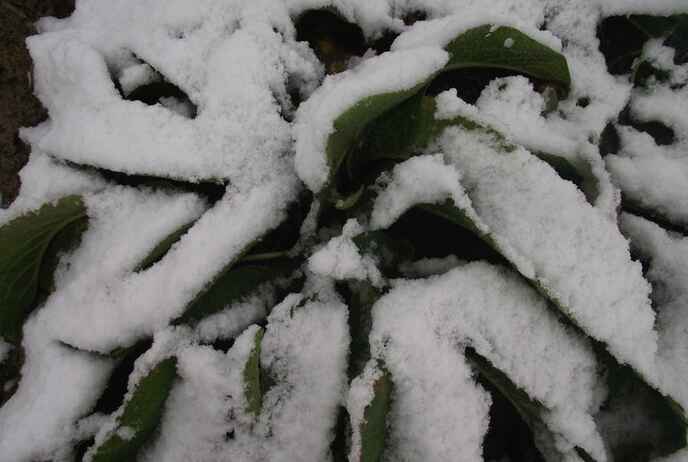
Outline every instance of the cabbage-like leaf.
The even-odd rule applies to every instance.
[[[172,357],[162,361],[153,368],[137,385],[131,396],[124,405],[123,411],[117,422],[117,427],[103,443],[92,449],[92,462],[119,462],[127,460],[135,460],[137,454],[143,445],[147,441],[159,424],[166,401],[176,377],[176,358]]]
[[[67,196],[54,203],[46,204],[36,210],[14,219],[0,228],[0,337],[15,343],[20,338],[23,321],[33,307],[37,294],[42,266],[49,247],[58,234],[74,223],[86,217],[86,208],[79,196]]]

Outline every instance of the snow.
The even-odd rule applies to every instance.
[[[630,127],[618,127],[621,143],[621,149],[618,155],[610,155],[607,160],[607,165],[615,180],[620,186],[625,198],[643,208],[655,210],[673,223],[684,225],[688,223],[688,198],[684,185],[688,178],[688,158],[686,154],[688,147],[688,88],[684,87],[676,90],[670,88],[671,83],[654,85],[648,91],[634,90],[630,105],[631,114],[640,121],[658,121],[673,129],[675,137],[674,144],[661,146],[648,134],[640,132]],[[688,78],[683,78],[684,84]]]
[[[322,291],[313,301],[300,301],[296,298],[287,299],[274,308],[268,319],[268,327],[262,343],[261,364],[277,382],[264,397],[264,409],[270,409],[269,413],[261,415],[261,423],[270,431],[269,452],[271,461],[302,461],[327,459],[329,444],[334,437],[334,426],[337,409],[344,398],[346,383],[346,362],[350,340],[347,321],[348,314],[345,306],[337,299],[335,294]]]
[[[593,418],[605,393],[591,344],[559,321],[544,299],[513,271],[476,261],[456,268],[442,275],[423,280],[397,280],[391,291],[377,302],[373,309],[373,330],[370,344],[377,357],[383,358],[397,388],[391,427],[401,460],[446,460],[450,453],[452,460],[475,460],[479,455],[481,436],[487,428],[475,422],[486,422],[483,393],[473,382],[469,368],[462,358],[463,348],[470,346],[506,374],[516,384],[544,406],[544,419],[556,434],[563,435],[557,444],[562,453],[573,451],[573,446],[579,445],[599,460],[606,460],[604,445],[597,432]],[[466,403],[464,393],[471,397],[472,403]]]
[[[346,363],[349,339],[345,306],[330,296],[321,293],[321,299],[308,301],[301,294],[292,294],[272,310],[261,346],[261,367],[275,382],[263,397],[263,408],[258,418],[246,411],[243,370],[259,326],[253,325],[244,330],[226,354],[206,346],[183,344],[175,349],[180,380],[176,383],[167,402],[161,426],[161,436],[143,455],[142,460],[193,461],[197,462],[223,460],[278,460],[292,461],[325,460],[332,435],[336,409],[344,395]]]
[[[132,430],[117,425],[122,409],[108,416],[91,413],[116,363],[102,354],[153,337],[153,347],[138,359],[128,384],[128,398],[142,378],[165,357],[176,356],[179,370],[157,435],[139,457],[151,461],[279,460],[296,461],[328,460],[339,408],[346,405],[353,422],[352,459],[361,445],[358,431],[382,362],[395,383],[385,460],[481,460],[491,400],[463,351],[470,346],[543,407],[535,438],[552,460],[580,460],[573,447],[582,447],[598,461],[610,460],[605,444],[623,438],[614,420],[625,419],[651,436],[639,409],[629,406],[616,416],[599,411],[607,391],[589,339],[562,323],[545,294],[588,335],[604,343],[619,362],[631,365],[653,386],[688,410],[687,238],[620,210],[621,199],[680,227],[687,223],[688,65],[674,65],[674,51],[655,39],[646,43],[642,57],[670,73],[669,81],[634,90],[628,77],[609,75],[596,36],[596,26],[605,15],[686,13],[685,0],[288,0],[144,0],[80,0],[70,19],[42,18],[27,43],[35,68],[32,83],[50,117],[38,126],[20,130],[31,149],[18,200],[0,214],[0,224],[72,193],[83,197],[90,223],[79,248],[62,256],[56,274],[56,290],[26,321],[22,346],[26,355],[16,393],[0,408],[0,460],[71,460],[75,443],[94,435],[100,443],[114,431],[125,439]],[[496,79],[487,85],[474,105],[462,101],[454,89],[438,94],[436,119],[462,116],[499,131],[504,141],[480,130],[450,129],[421,155],[400,163],[376,180],[372,208],[337,226],[318,228],[328,204],[316,195],[291,256],[306,256],[304,288],[276,305],[273,284],[188,328],[168,326],[217,275],[286,218],[286,210],[305,186],[316,194],[328,185],[327,143],[338,117],[366,97],[410,89],[432,76],[449,61],[444,46],[462,32],[485,23],[514,27],[566,56],[573,86],[553,111],[540,87],[520,75]],[[452,255],[403,263],[398,269],[409,280],[384,280],[372,256],[359,252],[354,239],[363,232],[388,228],[410,207],[451,200],[472,220],[477,231],[512,263],[516,271],[479,262],[467,263]],[[296,41],[295,19],[306,10],[331,6],[372,41],[388,31],[401,33],[386,54],[370,50],[349,62],[349,70],[329,76],[306,43]],[[373,309],[372,360],[347,388],[348,310],[334,290],[335,280],[369,280],[384,294]],[[597,147],[602,130],[627,104],[637,120],[663,122],[677,134],[674,144],[659,146],[648,134],[617,124],[622,149],[602,160]],[[242,371],[261,323],[268,317],[259,363],[274,383],[265,394],[260,416],[246,413]],[[198,195],[159,187],[118,186],[98,169],[226,186],[224,197],[210,205]],[[165,81],[177,86],[187,97],[166,97],[152,105],[126,99],[140,86]],[[165,237],[189,222],[194,224],[161,260],[147,270],[135,272],[138,263]],[[565,159],[585,177],[578,189],[537,157],[546,154]],[[429,19],[405,26],[401,17],[421,10]],[[207,344],[235,339],[226,354]],[[628,247],[647,264],[646,282]],[[0,364],[11,348],[0,340]],[[501,142],[514,147],[512,153],[499,151]],[[684,460],[685,450],[665,460]]]
[[[383,286],[382,276],[376,265],[375,260],[369,255],[362,255],[352,239],[364,231],[363,227],[353,218],[344,225],[341,235],[332,239],[322,248],[314,253],[308,260],[308,269],[318,275],[331,277],[336,280],[354,279],[359,280],[370,280],[375,286],[379,287]]]
[[[257,289],[256,294],[253,294],[246,299],[230,305],[223,310],[217,313],[208,316],[199,321],[195,328],[197,334],[200,341],[207,343],[220,339],[227,339],[236,337],[252,324],[265,317],[275,303],[274,297],[268,283]]]
[[[6,209],[0,209],[0,223],[3,224],[25,213],[39,208],[46,203],[53,202],[68,195],[99,191],[105,187],[107,183],[96,174],[83,172],[72,169],[56,161],[42,152],[33,150],[26,165],[20,170],[21,192],[10,208]]]
[[[688,332],[688,245],[688,239],[682,235],[673,235],[652,222],[624,212],[621,218],[621,229],[631,240],[633,249],[638,252],[642,259],[648,261],[647,279],[653,284],[653,298],[657,312],[658,348],[658,356],[661,388],[674,397],[684,409],[688,409]]]
[[[499,151],[491,134],[449,127],[439,139],[437,147],[462,174],[462,186],[466,190],[477,215],[490,229],[490,235],[502,252],[524,276],[535,281],[559,306],[563,311],[592,336],[608,344],[610,351],[620,359],[652,377],[656,350],[656,334],[653,329],[654,317],[648,297],[650,288],[642,276],[640,264],[631,261],[628,244],[616,227],[599,211],[588,204],[580,191],[571,183],[561,180],[549,166],[520,147],[509,153]]]
[[[120,73],[118,81],[122,90],[123,95],[127,98],[132,91],[141,86],[160,81],[161,77],[149,64],[143,63],[139,63],[123,68]]]
[[[463,190],[460,183],[460,173],[450,165],[446,165],[441,154],[414,157],[395,166],[388,178],[383,176],[378,182],[381,191],[376,198],[371,215],[371,229],[383,229],[388,227],[396,221],[405,211],[418,204],[431,203],[438,204],[450,198],[456,206],[465,209],[470,208],[470,201]]]
[[[320,87],[297,110],[294,128],[296,170],[301,180],[314,192],[320,191],[327,182],[329,173],[326,157],[326,150],[328,138],[335,130],[334,122],[340,115],[360,101],[367,97],[384,93],[392,93],[410,89],[427,79],[444,66],[448,59],[448,54],[440,48],[430,47],[422,47],[409,50],[385,53],[362,62],[357,67],[335,75],[327,76]]]
[[[194,6],[182,1],[151,1],[143,3],[120,0],[112,2],[80,2],[72,18],[52,26],[51,31],[29,38],[27,42],[35,66],[34,77],[36,93],[49,112],[50,120],[36,129],[26,130],[26,136],[34,147],[67,160],[124,172],[185,179],[217,181],[228,179],[237,186],[255,185],[285,162],[291,139],[289,123],[281,117],[282,105],[288,101],[286,81],[289,74],[305,85],[319,78],[321,71],[312,52],[294,40],[291,30],[284,39],[278,32],[288,21],[287,11],[281,3],[244,1],[232,2],[206,1]],[[184,118],[161,105],[148,106],[140,102],[123,100],[115,88],[110,74],[123,72],[125,93],[132,85],[145,82],[130,65],[140,59],[184,91],[199,110],[195,119]],[[79,136],[74,136],[73,126],[80,127]]]
[[[155,318],[166,315],[154,306],[146,306],[145,293],[157,297],[165,290],[147,286],[132,287],[132,282],[167,265],[162,262],[141,273],[132,272],[158,242],[183,225],[198,218],[206,207],[202,200],[190,194],[148,193],[131,188],[114,187],[97,194],[84,196],[90,225],[82,236],[81,245],[69,256],[62,260],[55,277],[57,290],[47,301],[44,310],[59,338],[69,344],[89,350],[109,351],[117,347],[130,345],[145,332],[152,334]],[[172,286],[165,291],[173,292]],[[90,328],[84,329],[85,322]]]
[[[191,460],[200,462],[218,460],[224,457],[231,457],[231,453],[223,454],[223,446],[227,445],[226,435],[234,432],[240,440],[242,431],[249,431],[253,419],[245,410],[243,374],[244,367],[253,346],[258,327],[254,325],[246,329],[236,340],[233,346],[226,354],[207,346],[191,345],[180,350],[177,356],[177,371],[180,378],[171,391],[161,425],[160,437],[151,448],[146,450],[140,459],[154,461],[162,460],[177,461]]]
[[[0,452],[3,460],[18,462],[29,462],[37,460],[61,460],[69,456],[77,433],[76,422],[93,407],[103,390],[114,364],[113,360],[70,349],[57,343],[52,333],[54,327],[40,311],[39,316],[31,318],[25,325],[23,344],[25,359],[18,391],[0,408]]]

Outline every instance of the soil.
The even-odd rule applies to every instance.
[[[18,132],[19,127],[34,125],[46,118],[46,111],[33,95],[31,84],[32,63],[25,45],[25,37],[36,33],[34,22],[41,17],[46,16],[64,17],[70,15],[74,8],[74,0],[0,0],[0,206],[7,207],[17,195],[20,185],[18,173],[28,159],[29,148],[19,139]]]

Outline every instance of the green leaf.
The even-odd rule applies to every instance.
[[[39,209],[14,219],[0,228],[0,337],[11,342],[17,342],[20,338],[23,321],[35,304],[42,266],[47,252],[52,242],[61,231],[78,221],[86,218],[86,208],[79,196],[68,196],[54,203],[44,205]],[[75,230],[83,230],[83,226],[77,226]]]
[[[504,69],[528,75],[557,87],[564,95],[570,88],[570,74],[564,56],[513,28],[485,25],[470,30],[460,35],[446,46],[451,59],[442,70],[408,90],[375,95],[364,98],[339,116],[334,123],[335,130],[328,139],[326,153],[330,172],[329,187],[325,190],[329,200],[343,208],[350,208],[360,196],[360,187],[373,176],[377,176],[375,169],[368,168],[371,162],[382,159],[404,160],[422,150],[448,125],[461,125],[467,128],[481,127],[476,123],[461,117],[450,120],[436,120],[434,116],[436,108],[434,98],[424,95],[428,86],[439,73],[453,70],[471,68],[485,68]]]
[[[677,17],[654,16],[648,15],[632,15],[627,18],[635,27],[649,38],[658,38],[670,33],[675,28],[678,21]]]
[[[614,460],[648,460],[657,455],[666,456],[686,446],[686,439],[688,424],[685,419],[685,413],[672,399],[664,396],[645,382],[640,375],[629,366],[619,364],[600,344],[596,344],[596,352],[600,362],[606,366],[606,378],[609,395],[600,410],[601,422],[610,421],[612,435],[624,434],[622,438],[607,438]],[[645,422],[647,426],[638,426],[635,420],[629,422],[624,417],[629,414],[630,408],[637,418]]]
[[[247,405],[247,411],[255,416],[259,416],[262,406],[261,370],[260,365],[261,344],[264,334],[264,328],[259,328],[256,332],[254,339],[254,344],[243,370],[244,389]]]
[[[534,78],[556,84],[563,93],[567,93],[571,84],[571,80],[567,62],[563,55],[540,43],[514,28],[503,26],[484,25],[470,30],[462,34],[447,45],[446,49],[450,54],[450,60],[445,69],[457,69],[471,67],[489,67],[509,70],[525,74]]]
[[[78,247],[81,241],[82,234],[88,227],[88,217],[84,216],[71,223],[58,232],[49,245],[44,255],[43,262],[40,269],[39,278],[39,299],[52,293],[55,289],[54,273],[59,263],[61,255]]]
[[[350,380],[362,373],[371,356],[369,338],[372,327],[372,307],[382,294],[380,289],[375,287],[367,281],[349,280],[337,287],[343,294],[349,312],[348,319],[349,330],[351,337],[350,350],[347,373]]]
[[[168,235],[155,246],[149,253],[137,266],[134,270],[136,272],[144,271],[152,266],[159,261],[180,238],[194,225],[195,221],[193,221],[183,225]]]
[[[223,273],[216,279],[190,303],[184,313],[174,321],[174,324],[194,323],[209,315],[220,311],[229,305],[240,300],[264,283],[279,277],[288,275],[297,265],[296,261],[282,258],[264,261],[248,262],[231,268]]]
[[[130,398],[124,405],[124,410],[118,421],[117,429],[99,446],[94,449],[93,462],[117,462],[135,460],[137,453],[154,432],[160,422],[166,401],[176,377],[176,358],[172,357],[162,361],[151,370],[138,384]],[[123,433],[129,433],[126,438],[121,437]]]
[[[425,85],[424,81],[409,89],[402,91],[385,93],[364,98],[338,116],[334,123],[334,131],[328,138],[326,149],[327,162],[330,168],[330,182],[334,179],[346,158],[361,140],[365,129],[371,122],[383,114],[419,92]],[[330,184],[331,201],[335,202],[341,199]]]
[[[364,418],[359,430],[361,435],[361,447],[360,462],[378,462],[382,460],[382,456],[385,444],[385,437],[387,426],[387,417],[390,411],[393,388],[393,384],[390,373],[382,366],[382,375],[377,379],[373,385],[373,398],[364,411]]]
[[[688,14],[678,16],[676,26],[670,36],[666,40],[664,44],[675,49],[674,63],[678,65],[684,64],[688,62]]]

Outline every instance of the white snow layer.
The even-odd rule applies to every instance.
[[[653,299],[658,312],[657,316],[659,371],[662,388],[678,401],[684,409],[688,408],[688,239],[680,235],[672,235],[654,223],[633,215],[625,213],[621,215],[621,228],[631,240],[633,247],[643,259],[647,261],[649,266],[647,277],[653,284]]]
[[[91,225],[79,249],[63,258],[57,278],[57,291],[25,325],[23,345],[26,356],[18,391],[0,410],[0,460],[22,461],[70,459],[71,447],[84,431],[77,423],[99,398],[114,362],[61,346],[59,340],[84,349],[107,351],[155,334],[155,347],[137,362],[129,390],[161,356],[177,354],[181,378],[168,402],[161,437],[145,454],[146,460],[213,460],[228,454],[239,460],[326,460],[337,406],[344,403],[348,338],[345,306],[331,297],[314,301],[293,295],[272,311],[261,360],[277,377],[258,421],[227,443],[225,432],[242,423],[237,365],[245,356],[253,326],[224,354],[189,342],[233,336],[268,310],[255,299],[220,314],[193,333],[164,328],[215,275],[259,237],[279,223],[299,188],[293,170],[315,192],[327,181],[326,143],[338,116],[366,96],[406,89],[436,72],[448,59],[441,47],[459,31],[484,23],[511,25],[565,54],[572,76],[572,90],[555,113],[543,114],[544,100],[523,78],[511,77],[489,84],[474,107],[458,105],[456,95],[443,94],[446,111],[460,111],[503,132],[511,142],[591,165],[600,189],[593,210],[572,184],[558,180],[551,169],[522,149],[498,157],[477,134],[449,132],[439,145],[442,149],[400,165],[383,182],[371,225],[385,227],[416,202],[460,201],[523,274],[534,279],[563,304],[578,323],[686,407],[685,241],[633,216],[622,215],[622,227],[640,253],[651,258],[649,277],[660,301],[656,337],[646,284],[612,221],[619,199],[592,144],[630,99],[634,116],[667,124],[678,136],[674,146],[659,146],[647,135],[621,127],[622,151],[605,162],[625,196],[680,223],[686,223],[686,92],[657,85],[647,93],[631,92],[630,81],[609,75],[594,32],[601,17],[611,14],[685,12],[685,0],[288,0],[281,2],[266,0],[80,0],[71,18],[40,20],[40,33],[27,41],[35,66],[35,91],[49,112],[49,120],[21,134],[33,146],[29,164],[21,171],[22,193],[9,210],[0,210],[0,223],[68,194],[85,194]],[[556,322],[539,297],[513,274],[478,262],[464,266],[452,257],[409,265],[410,274],[449,273],[421,282],[401,281],[375,308],[373,353],[384,359],[397,385],[392,418],[393,460],[479,460],[491,398],[475,382],[460,350],[469,344],[549,409],[546,423],[560,435],[555,444],[569,461],[575,443],[604,461],[605,455],[591,417],[603,396],[589,345]],[[368,58],[317,87],[324,71],[306,45],[296,42],[293,19],[306,9],[333,6],[347,19],[360,24],[366,37],[376,38],[386,29],[402,32],[390,53]],[[230,183],[226,196],[209,210],[196,196],[112,187],[97,174],[76,170],[61,160],[130,173]],[[165,99],[152,106],[122,98],[143,84],[164,80],[180,87],[190,101]],[[152,269],[133,274],[136,263],[166,234],[197,218],[195,226]],[[652,42],[645,50],[649,58],[668,66],[667,50]],[[290,84],[306,98],[291,125]],[[406,27],[399,17],[413,11],[427,11],[429,20]],[[351,410],[370,398],[355,382],[348,396]],[[672,85],[685,80],[686,69],[673,66]],[[320,273],[338,275],[332,265]]]
[[[688,86],[673,91],[668,83],[655,85],[648,91],[635,90],[630,104],[631,114],[642,122],[661,122],[674,131],[674,142],[669,145],[660,145],[648,134],[636,130],[630,127],[618,127],[621,143],[621,149],[618,155],[610,155],[606,161],[609,169],[620,186],[625,198],[643,208],[654,210],[672,222],[682,225],[688,224],[688,194],[685,187],[688,177]],[[688,82],[687,76],[682,83]]]
[[[523,275],[537,282],[571,318],[594,337],[608,344],[610,349],[622,362],[630,364],[650,377],[654,377],[654,360],[657,348],[656,333],[653,329],[654,314],[650,306],[648,283],[643,279],[640,264],[631,260],[627,243],[617,228],[604,214],[587,203],[584,196],[572,183],[562,180],[552,168],[522,148],[509,152],[502,152],[491,134],[477,130],[473,131],[449,127],[440,138],[437,146],[462,174],[462,183],[480,220],[489,228],[491,237],[503,253]]]
[[[470,369],[463,358],[463,348],[470,346],[509,376],[516,385],[543,404],[543,418],[560,437],[556,442],[561,453],[572,452],[575,445],[583,447],[598,460],[606,460],[604,445],[597,433],[592,416],[596,411],[605,392],[598,376],[599,371],[590,343],[560,323],[547,304],[546,300],[510,270],[479,262],[455,268],[443,275],[423,280],[396,281],[392,290],[378,301],[373,309],[373,330],[371,336],[371,347],[376,357],[383,359],[395,385],[391,424],[393,460],[480,460],[483,434],[487,431],[489,396],[475,383]]]
[[[182,0],[137,2],[117,0],[107,3],[96,1],[80,2],[71,18],[52,25],[51,31],[28,38],[27,43],[35,64],[34,78],[36,93],[49,111],[50,119],[39,127],[25,132],[33,146],[64,159],[128,173],[145,174],[196,180],[229,180],[238,187],[255,184],[278,170],[290,148],[290,127],[280,114],[289,110],[286,84],[287,76],[313,84],[322,72],[313,54],[305,44],[296,42],[286,8],[282,3],[266,1],[206,1],[193,5]],[[146,64],[185,92],[198,109],[197,117],[189,119],[159,104],[151,106],[123,99],[113,84],[111,73],[121,75],[123,91],[128,94],[136,83],[145,83],[145,70],[135,67]],[[80,127],[76,137],[74,127]]]
[[[275,383],[264,396],[261,414],[256,417],[247,412],[244,392],[243,369],[253,344],[257,326],[251,326],[239,336],[231,349],[225,354],[208,347],[191,345],[178,350],[178,372],[181,379],[172,390],[161,426],[161,438],[147,451],[143,460],[156,461],[160,460],[206,462],[221,460],[302,462],[326,460],[335,423],[337,406],[343,401],[346,382],[346,360],[349,342],[346,307],[335,299],[307,301],[300,295],[293,294],[274,308],[268,319],[268,326],[261,344],[261,365]]]

